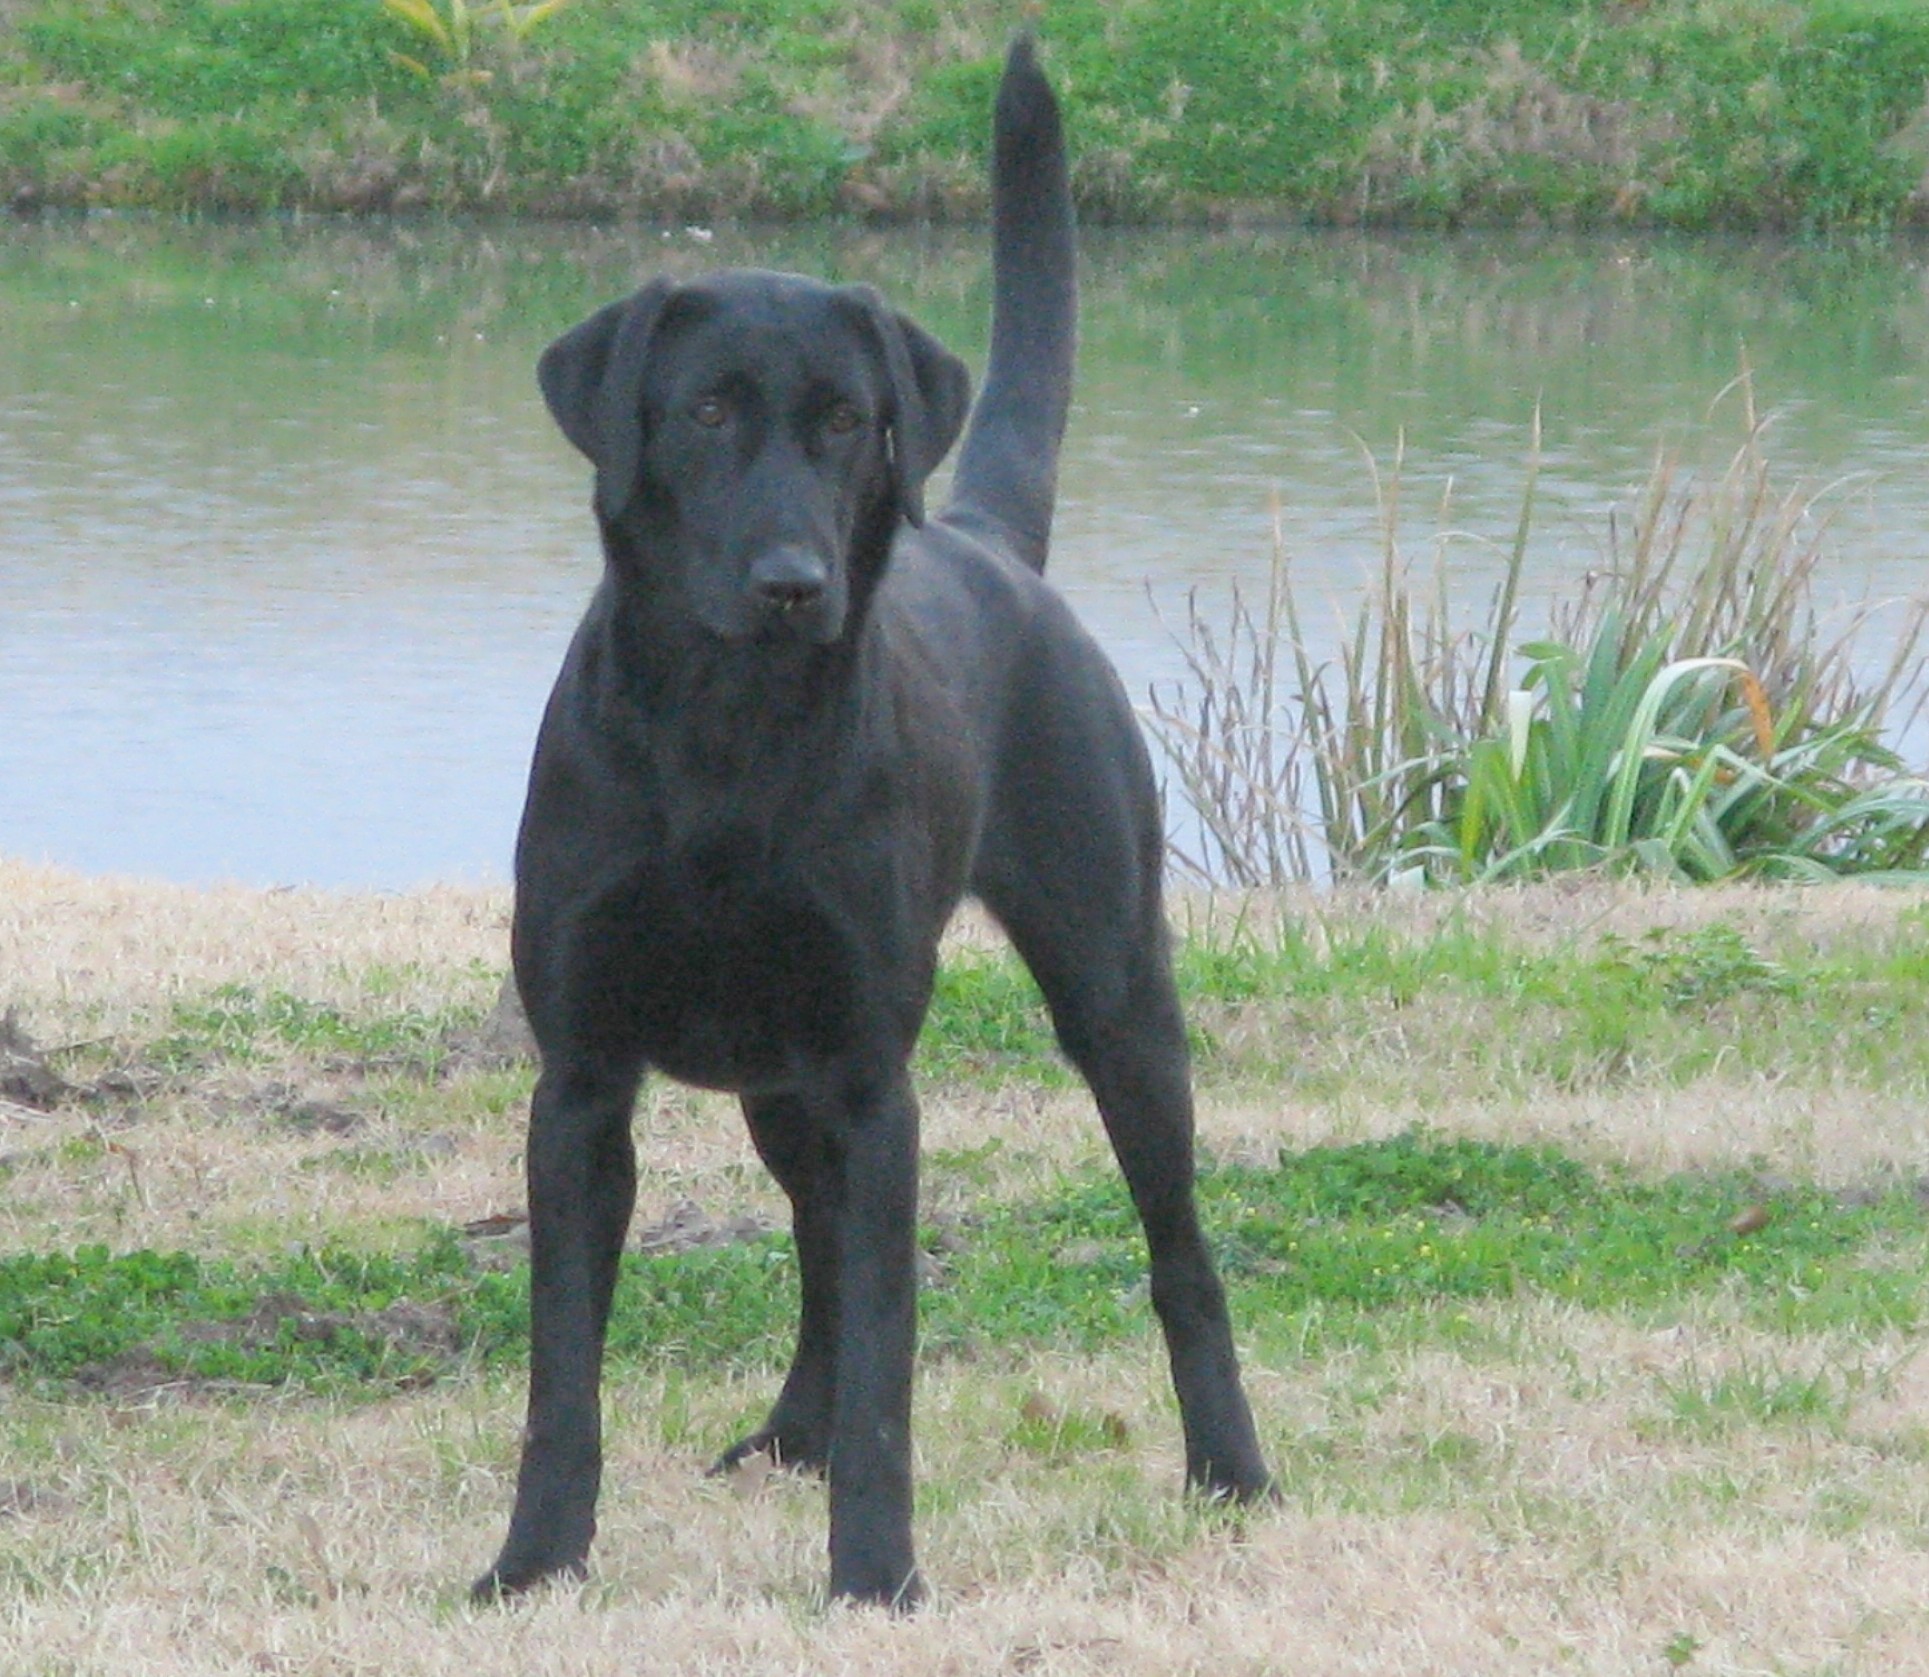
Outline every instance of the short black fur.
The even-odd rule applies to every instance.
[[[1038,978],[1063,1047],[1090,1084],[1144,1224],[1194,1486],[1246,1499],[1269,1488],[1239,1377],[1224,1299],[1195,1215],[1189,1070],[1161,903],[1162,831],[1149,761],[1128,700],[1103,656],[1042,578],[1076,333],[1072,220],[1058,107],[1023,37],[1008,58],[995,118],[995,314],[987,383],[966,434],[951,503],[926,522],[922,486],[965,424],[970,386],[961,362],[871,291],[753,270],[653,283],[562,336],[541,358],[541,388],[562,430],[593,463],[606,572],[556,681],[536,750],[516,862],[514,970],[543,1057],[526,1152],[532,1241],[532,1347],[528,1421],[509,1537],[475,1593],[488,1598],[585,1567],[601,1474],[599,1375],[610,1300],[636,1189],[631,1110],[646,1068],[740,1095],[756,1148],[792,1201],[803,1297],[796,1357],[766,1423],[719,1463],[756,1451],[829,1472],[832,1593],[904,1607],[921,1594],[911,1537],[910,1419],[915,1316],[916,1108],[907,1067],[933,985],[939,936],[965,893],[982,899]]]

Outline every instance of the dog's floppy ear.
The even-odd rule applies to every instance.
[[[614,521],[627,506],[634,492],[643,443],[640,397],[641,374],[657,323],[676,283],[666,278],[652,282],[629,298],[607,306],[550,344],[538,361],[538,379],[546,404],[566,438],[596,465],[596,510],[605,521]]]
[[[851,287],[882,353],[890,389],[889,432],[895,487],[900,510],[913,527],[924,522],[923,485],[957,438],[971,403],[970,377],[964,363],[915,322],[889,307],[878,293],[865,285]]]

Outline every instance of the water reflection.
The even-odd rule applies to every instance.
[[[977,233],[719,229],[708,239],[636,229],[102,220],[0,225],[0,786],[0,849],[98,870],[386,885],[504,872],[535,714],[594,572],[584,470],[541,413],[529,368],[548,337],[649,272],[757,262],[877,283],[978,363],[990,296]],[[1503,542],[1512,532],[1535,403],[1545,424],[1534,586],[1556,592],[1603,555],[1608,507],[1627,506],[1660,444],[1716,461],[1736,442],[1738,399],[1708,409],[1746,356],[1791,474],[1837,480],[1834,588],[1847,596],[1915,587],[1929,549],[1929,267],[1913,247],[1112,233],[1087,237],[1082,381],[1067,456],[1054,572],[1139,690],[1179,666],[1152,599],[1176,615],[1190,587],[1210,600],[1266,567],[1275,494],[1298,572],[1313,592],[1347,599],[1378,548],[1373,480],[1404,449],[1400,499],[1414,550],[1441,524]],[[1499,554],[1475,539],[1451,548],[1456,587],[1482,590]]]

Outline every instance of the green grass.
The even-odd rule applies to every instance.
[[[467,1272],[453,1240],[438,1237],[407,1259],[336,1249],[298,1254],[270,1267],[250,1267],[180,1252],[112,1253],[97,1244],[66,1254],[0,1256],[0,1372],[18,1382],[110,1383],[115,1369],[131,1356],[165,1376],[231,1385],[300,1387],[321,1391],[357,1390],[371,1395],[421,1383],[443,1360],[425,1347],[411,1347],[384,1334],[377,1314],[405,1300],[443,1301]]]
[[[940,968],[918,1054],[917,1073],[925,1077],[961,1077],[991,1081],[1019,1075],[1062,1086],[1072,1077],[1058,1053],[1040,991],[1023,965],[1004,953],[961,951],[947,957]]]
[[[1898,1238],[1919,1252],[1929,1228],[1911,1192],[1901,1188],[1864,1205],[1813,1189],[1764,1187],[1746,1175],[1680,1175],[1656,1183],[1586,1167],[1555,1149],[1508,1146],[1410,1132],[1392,1139],[1285,1155],[1272,1169],[1220,1166],[1202,1183],[1202,1205],[1243,1324],[1265,1349],[1372,1341],[1389,1323],[1451,1333],[1452,1315],[1440,1308],[1529,1291],[1591,1310],[1652,1312],[1706,1291],[1722,1291],[1751,1317],[1780,1331],[1910,1327],[1922,1309],[1922,1280],[1907,1264],[1867,1266],[1863,1254]],[[1093,1178],[1044,1203],[1009,1208],[992,1221],[986,1257],[961,1261],[962,1332],[990,1344],[1037,1334],[1095,1347],[1144,1315],[1136,1287],[1143,1260],[1129,1203],[1110,1175]],[[1760,1230],[1736,1236],[1729,1227],[1744,1209]],[[944,1344],[945,1314],[931,1308],[929,1334]],[[984,1281],[966,1280],[981,1263]]]
[[[1859,1393],[1870,1383],[1870,1375],[1861,1368],[1788,1369],[1772,1361],[1744,1361],[1739,1367],[1711,1375],[1695,1370],[1661,1383],[1667,1425],[1679,1434],[1700,1439],[1720,1439],[1736,1431],[1756,1427],[1839,1430]]]
[[[1450,914],[1429,930],[1404,933],[1375,918],[1288,916],[1265,927],[1206,927],[1178,941],[1175,962],[1199,1075],[1209,1084],[1271,1083],[1306,1097],[1425,1098],[1433,1083],[1478,1076],[1497,1097],[1609,1080],[1636,1053],[1644,1080],[1663,1086],[1686,1084],[1720,1064],[1781,1079],[1847,1074],[1892,1088],[1929,1088],[1929,1039],[1901,1025],[1929,1008],[1929,909],[1898,904],[1893,938],[1834,942],[1770,938],[1717,923],[1624,937],[1580,927],[1544,946],[1525,943],[1474,913]],[[475,1023],[475,1010],[397,1006],[372,992],[355,1008],[246,985],[176,1002],[139,1062],[172,1075],[270,1065],[293,1054],[401,1078],[385,1098],[400,1111],[422,1106],[408,1079],[434,1076],[446,1060],[450,1033]],[[1035,983],[1010,951],[953,951],[941,970],[913,1072],[920,1081],[1075,1088]],[[1408,1051],[1390,1062],[1329,1051],[1400,1018]],[[520,1104],[526,1084],[498,1080],[487,1089],[492,1111]],[[350,1155],[327,1168],[391,1170],[393,1154]]]
[[[1201,935],[1180,942],[1177,969],[1202,1079],[1289,1087],[1302,1098],[1426,1099],[1436,1084],[1478,1077],[1496,1098],[1611,1078],[1636,1053],[1645,1081],[1684,1085],[1720,1063],[1765,1075],[1799,1078],[1842,1071],[1897,1087],[1929,1087],[1929,1045],[1898,1025],[1917,1007],[1929,1007],[1929,943],[1906,935],[1929,928],[1923,909],[1899,907],[1895,945],[1759,947],[1735,928],[1716,924],[1623,937],[1576,931],[1570,940],[1534,949],[1468,917],[1413,937],[1391,933],[1384,925],[1287,919],[1268,931]],[[921,1049],[922,1071],[993,1083],[1021,1080],[1068,1085],[1072,1076],[1055,1053],[1041,999],[1013,956],[969,956],[962,981],[941,985]],[[1368,1034],[1392,1017],[1402,1020],[1409,1049],[1394,1061],[1333,1057],[1330,1048]]]
[[[150,1063],[175,1074],[222,1062],[250,1064],[289,1052],[368,1064],[419,1065],[431,1070],[452,1031],[478,1023],[482,1013],[470,1007],[432,1011],[386,1002],[384,993],[393,988],[397,975],[375,974],[363,986],[373,1006],[355,1015],[335,1003],[316,1002],[282,990],[262,990],[247,984],[224,984],[204,996],[175,1002],[164,1033],[145,1050]]]
[[[574,0],[552,13],[467,5],[475,26],[456,39],[453,0],[435,0],[435,28],[373,0],[17,0],[0,44],[0,189],[53,201],[196,207],[485,207],[556,213],[833,213],[859,204],[907,214],[982,209],[981,161],[998,53],[1021,8],[986,0],[937,7],[926,0],[744,0],[723,12],[692,0]],[[1921,218],[1929,13],[1891,0],[1804,5],[1435,0],[1056,0],[1043,22],[1050,66],[1064,91],[1085,213],[1143,217],[1246,204],[1329,222],[1636,221],[1679,226],[1880,227]]]
[[[1746,1320],[1778,1333],[1914,1331],[1924,1318],[1929,1218],[1911,1189],[1844,1195],[1736,1174],[1682,1174],[1654,1181],[1584,1164],[1552,1147],[1502,1145],[1413,1131],[1382,1141],[1283,1154],[1273,1167],[1223,1166],[1205,1173],[1201,1202],[1241,1325],[1267,1358],[1428,1334],[1453,1340],[1473,1302],[1534,1294],[1590,1310],[1662,1315],[1717,1293]],[[324,1249],[253,1267],[179,1253],[82,1251],[0,1259],[0,1341],[7,1375],[35,1386],[110,1385],[132,1357],[142,1377],[378,1395],[446,1373],[462,1359],[519,1360],[524,1350],[528,1272],[474,1273],[453,1237],[441,1232],[404,1257]],[[1142,1245],[1128,1197],[1110,1172],[1071,1177],[1038,1197],[986,1207],[921,1309],[927,1354],[976,1356],[1031,1345],[1092,1351],[1150,1330]],[[782,1362],[792,1327],[795,1267],[786,1241],[775,1237],[724,1248],[625,1260],[608,1352],[614,1365],[764,1370]],[[1727,1413],[1824,1411],[1837,1400],[1826,1377],[1811,1390],[1742,1373],[1674,1395],[1683,1424],[1705,1425]],[[383,1313],[406,1301],[449,1318],[446,1344],[386,1331]],[[1044,1450],[1065,1432],[1105,1422],[1037,1419],[1025,1447]]]

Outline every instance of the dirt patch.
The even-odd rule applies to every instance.
[[[504,976],[495,1002],[487,1016],[477,1026],[452,1033],[446,1040],[445,1076],[473,1070],[501,1070],[527,1064],[537,1059],[537,1046],[511,975]]]
[[[776,1227],[767,1219],[752,1213],[717,1220],[694,1202],[686,1200],[675,1205],[664,1219],[639,1231],[634,1242],[637,1251],[649,1255],[663,1255],[698,1249],[748,1243],[768,1236]]]
[[[268,1110],[280,1126],[297,1135],[319,1135],[347,1136],[362,1130],[367,1122],[362,1115],[346,1107],[328,1101],[308,1098],[297,1098],[273,1104]]]
[[[0,1101],[10,1102],[38,1111],[49,1111],[67,1095],[70,1086],[52,1067],[21,1024],[15,1011],[9,1008],[0,1018]]]
[[[260,1352],[294,1341],[326,1345],[352,1335],[376,1341],[408,1368],[419,1370],[397,1382],[404,1387],[426,1385],[455,1358],[463,1342],[452,1307],[402,1300],[375,1311],[349,1312],[316,1311],[292,1294],[266,1294],[246,1316],[230,1320],[190,1323],[178,1330],[178,1342],[189,1347],[224,1346]],[[209,1395],[252,1389],[251,1383],[202,1375],[180,1366],[179,1355],[151,1341],[79,1369],[72,1378],[77,1388],[125,1402]]]
[[[778,1230],[774,1221],[754,1213],[717,1217],[690,1199],[676,1203],[664,1217],[639,1229],[632,1240],[633,1249],[642,1255],[663,1256],[704,1248],[715,1248],[758,1241]],[[460,1225],[463,1250],[478,1268],[500,1271],[528,1258],[529,1229],[525,1211],[491,1213]]]
[[[73,1081],[54,1068],[56,1058],[99,1043],[78,1044],[42,1049],[20,1022],[16,1010],[8,1009],[0,1018],[0,1109],[9,1106],[32,1113],[47,1113],[66,1105],[85,1105],[96,1108],[133,1108],[155,1095],[165,1082],[159,1075],[122,1068],[110,1069],[91,1081]]]
[[[51,1519],[65,1517],[74,1510],[73,1498],[61,1492],[26,1479],[0,1480],[0,1521],[12,1517],[38,1516]]]

